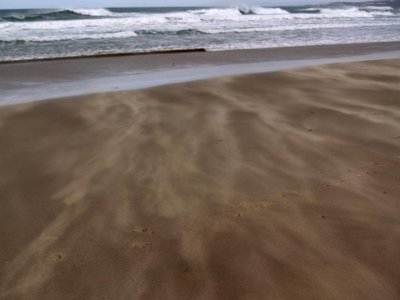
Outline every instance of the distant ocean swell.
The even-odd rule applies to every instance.
[[[0,11],[0,61],[53,57],[74,56],[99,53],[132,52],[199,47],[214,50],[243,48],[293,46],[315,44],[388,41],[400,40],[400,9],[394,6],[384,5],[377,6],[356,5],[339,5],[268,8],[262,7],[253,7],[250,14],[244,15],[234,8],[145,8],[34,10]]]

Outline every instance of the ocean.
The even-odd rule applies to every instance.
[[[120,8],[17,10],[0,10],[0,61],[9,61],[89,55],[204,48],[209,51],[297,46],[400,41],[400,7],[388,2],[384,4],[338,4],[292,7],[252,7],[249,14],[243,14],[236,8]]]

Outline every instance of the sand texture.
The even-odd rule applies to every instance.
[[[329,65],[275,73],[235,77],[166,86],[139,91],[108,93],[5,107],[0,109],[0,299],[364,299],[400,300],[400,60]]]

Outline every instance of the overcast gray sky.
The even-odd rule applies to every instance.
[[[141,6],[223,6],[241,2],[234,0],[0,0],[0,8],[38,8],[81,7],[111,7],[126,6],[130,7]],[[243,1],[251,5],[280,5],[293,4],[316,3],[321,3],[332,2],[335,0],[258,0]]]

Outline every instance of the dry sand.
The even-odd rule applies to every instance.
[[[400,299],[400,60],[384,61],[329,65],[276,73],[236,77],[167,86],[138,91],[102,94],[4,107],[0,111],[0,299],[364,299]]]

